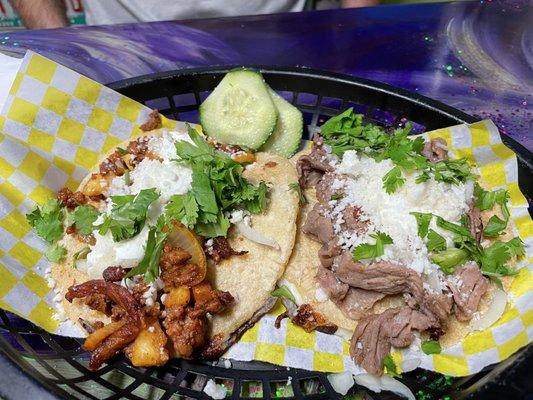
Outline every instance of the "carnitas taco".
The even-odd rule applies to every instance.
[[[280,284],[290,290],[297,307],[288,302],[291,319],[308,330],[316,329],[345,336],[351,340],[350,353],[355,362],[370,373],[382,375],[385,360],[391,350],[421,343],[423,352],[434,353],[459,342],[471,331],[490,327],[503,313],[512,276],[517,273],[516,260],[524,255],[523,244],[515,232],[507,207],[506,190],[486,191],[467,160],[451,158],[444,138],[409,137],[409,126],[390,133],[379,127],[362,122],[361,116],[348,110],[326,122],[315,137],[312,149],[296,155],[294,159],[306,202],[300,214],[295,248]]]
[[[169,358],[219,357],[247,328],[273,305],[271,293],[290,256],[295,238],[298,197],[288,186],[298,179],[294,167],[286,158],[266,153],[248,153],[235,146],[225,146],[204,138],[192,128],[181,124],[174,130],[158,129],[158,115],[153,114],[144,134],[111,150],[75,190],[61,189],[56,200],[52,200],[27,217],[43,238],[52,232],[55,244],[47,253],[52,262],[51,277],[59,300],[60,318],[67,318],[90,333],[83,347],[91,352],[90,367],[94,369],[118,352],[123,351],[135,366],[163,365]]]

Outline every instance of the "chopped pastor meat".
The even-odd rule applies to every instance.
[[[84,330],[89,334],[90,334],[103,327],[105,325],[100,321],[90,322],[85,320],[79,317],[78,321]]]
[[[107,315],[111,315],[111,304],[106,298],[105,294],[97,293],[91,293],[83,299],[83,302],[89,307],[94,310],[98,311]]]
[[[316,203],[312,210],[308,213],[306,221],[302,227],[302,231],[319,242],[326,243],[335,238],[334,233],[333,224],[330,218],[324,216],[326,209],[321,203]]]
[[[443,161],[448,159],[448,154],[447,143],[445,139],[441,138],[435,138],[425,142],[423,149],[421,153],[423,155],[431,161],[436,162]]]
[[[448,279],[448,285],[453,295],[454,307],[455,315],[459,321],[469,321],[477,310],[481,299],[488,289],[489,285],[488,279],[483,276],[480,270],[474,263],[470,263],[455,272],[452,278]]]
[[[214,262],[218,263],[222,260],[227,259],[233,256],[238,256],[243,255],[247,253],[247,251],[235,251],[231,246],[226,238],[222,236],[212,238],[212,243],[207,250],[207,253]]]
[[[127,272],[123,267],[119,266],[109,266],[104,270],[102,274],[103,278],[106,282],[117,282],[122,280],[125,276]]]
[[[221,313],[234,302],[233,296],[228,292],[213,289],[210,283],[204,280],[203,282],[193,287],[192,290],[194,302],[194,308],[193,315],[205,315],[208,313],[213,315]]]
[[[102,364],[135,339],[139,332],[143,323],[143,317],[140,311],[140,306],[126,288],[113,283],[106,282],[103,280],[91,280],[79,285],[71,286],[64,297],[70,302],[75,298],[82,298],[96,293],[105,295],[110,301],[123,308],[125,312],[124,323],[121,327],[105,338],[102,342],[91,354],[91,358],[89,363],[89,367],[94,370],[99,368]]]
[[[157,108],[150,113],[147,121],[143,124],[140,127],[141,130],[146,132],[147,131],[151,131],[162,127],[162,121],[161,116],[158,111]]]
[[[327,322],[324,316],[317,312],[312,309],[311,305],[307,304],[302,304],[298,309],[295,315],[290,319],[293,323],[300,326],[307,332],[311,332],[315,330],[328,334],[332,334],[336,332],[338,328],[336,325]]]
[[[125,173],[128,168],[126,164],[122,158],[122,155],[117,151],[115,151],[102,162],[99,167],[99,171],[103,176],[110,173],[116,176],[121,176]]]
[[[69,188],[63,187],[65,188],[60,189],[57,195],[57,197],[61,205],[71,210],[75,208],[80,205],[87,204],[87,197],[82,193],[78,191],[72,192]]]
[[[130,163],[131,161],[132,166],[136,165],[142,161],[146,157],[153,158],[150,153],[148,149],[148,143],[150,138],[146,136],[143,136],[131,141],[130,141],[127,147],[127,150],[131,157]]]
[[[191,358],[195,349],[196,349],[204,344],[207,331],[207,321],[205,316],[192,316],[193,309],[189,307],[179,306],[172,306],[166,309],[166,315],[163,321],[163,325],[173,347],[175,355],[184,358]]]
[[[468,227],[472,235],[475,239],[478,245],[481,241],[483,233],[483,222],[481,216],[481,211],[476,207],[474,203],[471,203],[469,208],[468,217],[467,224],[468,222]]]
[[[329,171],[333,171],[333,167],[329,163],[327,159],[327,154],[320,141],[315,141],[315,145],[312,150],[308,155],[301,156],[298,160],[296,166],[299,177],[299,183],[302,188],[308,188],[316,185],[322,178],[325,172]]]
[[[189,253],[182,249],[174,247],[170,244],[165,244],[160,260],[161,273],[160,277],[164,283],[165,290],[184,285],[189,287],[193,286],[204,279],[205,271],[196,264],[188,262],[192,256]]]
[[[139,304],[144,305],[145,303],[144,293],[147,291],[149,287],[147,283],[144,281],[144,277],[140,276],[137,276],[132,287],[131,286],[131,291],[132,295]]]

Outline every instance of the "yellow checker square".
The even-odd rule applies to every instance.
[[[463,350],[466,355],[474,354],[482,352],[496,347],[496,343],[492,334],[490,330],[486,330],[484,331],[474,332],[465,337],[463,344]]]
[[[475,123],[470,125],[470,129],[472,138],[472,143],[473,147],[486,146],[490,144],[490,134],[485,124],[481,122],[482,123]]]
[[[24,76],[24,74],[20,72],[19,71],[16,75],[15,79],[12,84],[10,89],[9,94],[15,96],[19,89]]]
[[[519,349],[524,346],[528,344],[528,339],[526,331],[522,331],[510,340],[499,346],[498,347],[498,352],[502,360],[508,357]]]
[[[17,210],[13,210],[12,212],[0,219],[0,227],[11,233],[14,236],[19,239],[25,236],[31,229],[31,227],[28,223],[25,216],[21,212]]]
[[[55,310],[48,305],[47,303],[41,300],[34,308],[30,314],[29,314],[28,318],[37,325],[50,332],[55,331],[59,325],[59,321],[54,318]]]
[[[75,89],[73,95],[79,99],[83,100],[90,104],[94,105],[100,94],[101,89],[101,85],[94,81],[88,78],[81,76]]]
[[[469,374],[469,371],[466,359],[464,357],[448,355],[438,354],[433,355],[433,359],[435,371],[446,375],[457,376],[465,376]]]
[[[6,268],[1,264],[0,265],[0,276],[2,277],[0,280],[0,298],[2,298],[15,286],[18,281],[18,280],[15,275],[14,275]]]
[[[56,113],[60,115],[65,115],[71,96],[68,94],[54,87],[50,86],[47,90],[41,103],[41,107],[45,108]]]
[[[105,139],[104,143],[102,147],[102,152],[104,153],[108,153],[111,149],[116,147],[123,142],[119,139],[113,136],[109,135],[107,135]]]
[[[26,175],[31,178],[38,182],[42,180],[51,164],[50,161],[36,153],[37,152],[30,151],[26,156],[19,167],[19,170]]]
[[[503,159],[515,158],[515,153],[502,143],[498,143],[491,146],[491,147],[494,153],[499,157]]]
[[[34,53],[31,58],[26,70],[26,74],[44,83],[48,84],[50,83],[57,68],[57,64],[54,62],[46,58]]]
[[[14,99],[8,112],[7,113],[7,118],[18,122],[28,126],[33,126],[34,122],[39,109],[40,108],[36,105],[20,98],[14,98]]]
[[[20,240],[8,253],[23,265],[28,268],[32,268],[42,256],[42,254],[25,243]]]
[[[70,175],[74,173],[76,167],[73,163],[60,157],[56,156],[54,156],[53,160],[53,164],[67,174]]]
[[[94,107],[88,121],[88,126],[102,132],[108,132],[109,129],[113,121],[113,114],[100,108]]]
[[[314,352],[313,359],[313,369],[318,371],[335,372],[340,372],[344,371],[343,355],[334,354],[323,352]]]
[[[75,144],[79,144],[82,138],[85,127],[84,125],[78,122],[71,119],[64,117],[58,129],[57,136],[70,142]]]
[[[169,119],[163,116],[161,116],[161,120],[162,126],[163,128],[172,129],[176,129],[177,123],[177,121]],[[199,133],[203,133],[201,129],[201,126],[198,127],[197,130]]]
[[[23,277],[22,281],[31,291],[41,297],[45,296],[49,291],[46,280],[37,274],[33,271],[30,271]]]
[[[51,152],[52,150],[55,139],[54,136],[36,129],[32,128],[28,137],[28,143],[41,149],[47,152]]]
[[[40,184],[27,196],[36,203],[38,204],[42,204],[46,202],[48,200],[55,197],[57,195],[54,191],[47,187]]]
[[[504,166],[502,163],[492,163],[479,168],[481,176],[486,183],[492,188],[503,186],[506,184],[506,176]]]
[[[472,148],[464,147],[466,148],[455,149],[454,151],[454,155],[458,158],[465,158],[468,162],[470,165],[474,165],[476,163]]]
[[[444,128],[428,133],[429,140],[430,139],[441,138],[445,139],[449,146],[450,146],[452,142],[451,137],[451,132],[449,128]]]
[[[512,282],[510,291],[512,292],[515,297],[520,297],[524,295],[531,290],[531,287],[533,287],[533,277],[531,271],[527,268],[521,268],[519,272],[515,277]]]
[[[123,97],[119,103],[117,108],[116,113],[119,117],[123,118],[131,122],[136,122],[140,112],[142,108],[142,105],[127,97]]]
[[[523,194],[521,192],[519,186],[517,182],[510,182],[507,187],[507,191],[508,191],[511,202],[513,206],[527,205],[527,201]]]
[[[75,191],[78,189],[80,182],[74,179],[70,178],[68,178],[64,185],[66,187],[73,191]]]
[[[253,325],[253,327],[246,331],[241,338],[240,341],[245,342],[256,342],[258,337],[259,327],[259,323],[257,323]]]
[[[257,343],[256,346],[254,359],[261,361],[264,361],[276,364],[284,364],[284,358],[285,348],[282,344],[277,344]]]
[[[528,237],[533,236],[533,223],[529,215],[524,215],[526,216],[519,217],[515,219],[515,221],[520,237],[524,238]]]
[[[97,163],[99,156],[96,152],[80,147],[76,152],[76,154],[74,158],[74,162],[78,165],[85,167],[87,169],[91,168]]]
[[[533,310],[528,310],[530,311],[527,311],[523,314],[521,316],[522,321],[524,325],[524,326],[528,327],[533,325]]]
[[[347,340],[343,340],[342,343],[342,354],[346,356],[349,356],[350,354],[350,342]]]
[[[12,166],[8,161],[3,158],[0,157],[0,176],[6,179],[15,171],[15,167]]]
[[[25,197],[24,193],[22,192],[12,184],[8,181],[3,181],[5,182],[0,183],[0,194],[6,198],[13,205],[20,205]]]
[[[296,325],[289,321],[287,325],[286,338],[286,345],[299,348],[303,348],[307,349],[314,350],[316,338],[314,333],[309,333],[305,332],[302,328]]]

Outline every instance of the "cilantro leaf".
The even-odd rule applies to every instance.
[[[393,243],[392,238],[388,235],[379,231],[374,234],[369,235],[376,240],[375,244],[369,244],[367,243],[361,244],[355,247],[352,253],[352,260],[357,261],[364,259],[370,259],[382,256],[384,253],[384,245]]]
[[[212,162],[215,152],[214,148],[210,146],[204,141],[199,133],[193,128],[187,125],[189,137],[193,143],[184,140],[176,142],[175,145],[177,155],[182,159],[191,162],[193,161],[198,162]]]
[[[201,211],[200,220],[205,223],[214,222],[219,209],[215,195],[215,194],[211,187],[211,182],[207,173],[206,169],[203,164],[192,163],[192,193]]]
[[[216,216],[216,221],[209,223],[198,223],[195,227],[195,231],[198,235],[209,238],[220,236],[226,236],[230,225],[228,218],[221,212]]]
[[[445,220],[441,217],[437,216],[436,222],[437,226],[443,229],[451,232],[454,233],[459,236],[464,237],[470,240],[473,240],[471,233],[465,226],[456,224]]]
[[[345,197],[345,194],[341,192],[336,192],[331,195],[330,200],[339,200]]]
[[[125,277],[128,278],[137,275],[144,275],[144,280],[149,283],[154,281],[159,275],[159,263],[163,246],[167,238],[168,234],[164,232],[158,226],[151,226],[149,232],[145,248],[145,253],[143,258],[139,264],[128,272]]]
[[[79,233],[83,235],[90,235],[94,229],[93,226],[94,221],[98,218],[99,212],[94,208],[90,206],[86,205],[81,205],[76,208],[68,217],[69,224],[74,225]]]
[[[294,182],[289,184],[289,190],[293,191],[298,195],[299,199],[299,203],[300,205],[304,205],[308,203],[307,198],[306,198],[300,185],[298,182]]]
[[[438,265],[445,274],[452,274],[458,266],[463,265],[468,259],[469,255],[468,251],[464,249],[454,248],[449,248],[445,250],[434,254],[431,257],[432,262]]]
[[[59,201],[55,199],[50,199],[41,207],[37,206],[32,212],[26,215],[27,221],[36,231],[39,236],[49,243],[52,244],[61,238],[63,234],[63,216]]]
[[[433,214],[429,213],[411,212],[410,214],[414,216],[416,218],[418,229],[418,235],[422,238],[426,237],[428,233],[429,224],[430,224],[432,217],[433,219]]]
[[[383,186],[386,192],[390,194],[394,192],[405,183],[405,178],[402,177],[402,172],[399,166],[395,166],[382,178],[383,182]]]
[[[470,170],[470,166],[465,158],[461,158],[459,159],[450,159],[438,162],[433,164],[432,168],[435,180],[453,184],[457,184],[466,182],[468,180],[474,178]]]
[[[483,231],[483,235],[487,237],[494,237],[499,235],[506,229],[507,225],[507,221],[500,219],[498,216],[494,215],[492,216],[491,216],[488,222]]]
[[[196,224],[198,219],[199,207],[192,192],[189,192],[183,195],[174,195],[170,197],[170,199],[165,208],[165,215],[170,219],[179,221],[192,230]]]
[[[45,254],[46,258],[51,262],[57,263],[61,262],[64,258],[66,256],[67,252],[66,248],[56,243],[57,244],[54,244],[48,248]]]
[[[421,343],[421,348],[424,353],[428,355],[441,353],[441,347],[439,342],[434,340],[426,340]]]
[[[392,377],[399,377],[401,376],[398,371],[398,369],[394,360],[391,355],[392,354],[388,354],[383,360],[383,364],[386,369],[386,373]]]
[[[296,301],[294,296],[288,288],[287,286],[283,285],[271,292],[271,295],[280,298],[286,298],[296,304]]]
[[[475,205],[478,209],[482,211],[492,209],[496,203],[501,205],[506,203],[509,197],[508,193],[505,189],[501,189],[494,191],[487,191],[483,189],[480,185],[476,183],[474,190],[475,201]]]
[[[126,150],[120,147],[117,147],[116,150],[120,156],[124,156],[130,153]]]
[[[429,251],[441,251],[446,249],[446,241],[444,237],[440,235],[432,229],[430,229],[428,235],[427,247]]]
[[[137,195],[110,196],[114,204],[110,214],[106,215],[102,224],[98,226],[100,235],[104,235],[109,231],[111,231],[113,238],[116,242],[134,237],[141,231],[145,224],[148,208],[160,196],[155,188],[141,190]]]
[[[522,258],[525,254],[525,252],[523,243],[517,236],[507,242],[497,241],[490,246],[482,250],[480,260],[481,270],[485,275],[498,277],[517,274],[515,273],[519,272],[506,264],[514,257]]]
[[[73,255],[73,267],[76,268],[77,268],[77,261],[81,259],[86,259],[88,254],[91,252],[90,247],[86,246],[87,247],[84,247],[75,253]]]

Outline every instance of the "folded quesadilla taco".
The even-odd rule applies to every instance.
[[[293,253],[280,284],[287,286],[298,304],[288,315],[307,330],[317,329],[351,338],[350,352],[355,361],[372,374],[382,374],[384,361],[392,347],[407,347],[420,337],[426,351],[437,352],[462,340],[470,331],[489,328],[503,313],[512,276],[517,273],[516,260],[524,255],[523,245],[515,232],[506,204],[508,195],[505,190],[486,192],[465,159],[450,159],[445,139],[426,140],[422,137],[408,138],[409,128],[400,129],[391,134],[373,125],[363,125],[361,117],[348,110],[325,123],[315,138],[312,150],[296,155],[294,159],[307,203],[302,209],[299,217],[297,237]]]
[[[52,200],[28,216],[29,221],[43,238],[49,235],[62,239],[49,249],[47,256],[54,262],[51,273],[58,298],[62,298],[61,314],[90,333],[83,347],[92,352],[90,367],[96,368],[122,349],[135,366],[163,365],[170,357],[218,357],[254,322],[272,307],[273,299],[270,294],[288,262],[295,239],[299,197],[288,186],[298,180],[294,166],[286,158],[266,153],[248,153],[235,146],[227,146],[206,140],[192,128],[173,131],[157,128],[157,117],[154,113],[155,122],[145,126],[146,134],[112,150],[82,182],[75,192],[62,188],[56,200]]]

